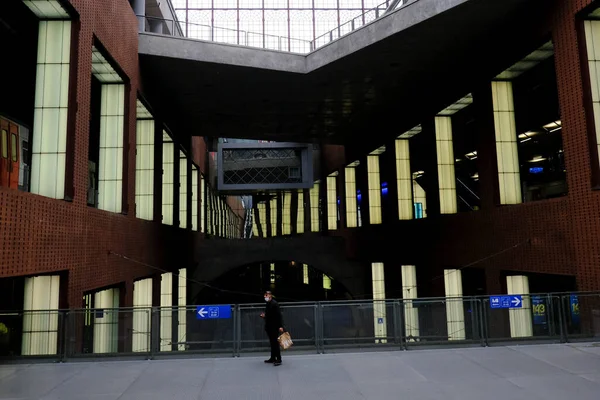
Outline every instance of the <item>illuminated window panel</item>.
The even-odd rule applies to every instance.
[[[285,192],[283,196],[283,211],[282,215],[283,219],[283,235],[291,235],[291,212],[292,214],[291,205],[291,200],[292,194],[289,192]]]
[[[31,192],[40,195],[56,199],[63,199],[65,194],[66,151],[67,135],[68,99],[69,88],[71,35],[71,21],[39,21],[38,42],[32,148]]]
[[[520,275],[522,276],[507,276],[507,294],[512,295],[522,295],[522,300],[521,308],[513,308],[509,309],[509,317],[511,334],[511,338],[533,337],[533,332],[531,302],[529,284],[529,278],[526,276]]]
[[[413,186],[414,202],[415,210],[414,217],[415,219],[426,218],[427,216],[427,203],[426,192],[422,187],[413,176]]]
[[[169,135],[165,132],[163,132],[163,141],[162,168],[163,172],[162,181],[162,223],[168,225],[173,225],[174,186],[174,144]]]
[[[398,215],[400,220],[409,220],[413,219],[414,212],[413,195],[412,189],[413,181],[410,165],[409,141],[405,140],[399,139],[395,141],[396,161],[397,190],[398,192]]]
[[[172,350],[172,330],[173,332],[172,324],[173,320],[172,316],[173,296],[172,290],[173,284],[173,273],[161,273],[160,300],[160,351],[163,352]]]
[[[462,271],[457,269],[444,269],[444,275],[446,302],[446,312],[447,324],[448,340],[465,340],[465,328],[464,307],[463,302]]]
[[[187,325],[187,314],[186,310],[187,302],[187,272],[186,268],[181,268],[183,269],[179,269],[178,286],[178,343],[180,343],[177,350],[182,351],[186,350],[186,345],[181,343],[187,341],[186,337]]]
[[[435,120],[436,142],[438,173],[439,192],[440,202],[440,212],[443,214],[453,214],[457,212],[457,206],[456,187],[454,161],[455,162],[453,149],[451,117],[445,116],[436,116]]]
[[[356,189],[356,171],[354,167],[345,167],[345,186],[346,226],[349,228],[353,227],[357,227],[358,221],[358,215]]]
[[[254,212],[254,217],[252,227],[252,236],[255,237],[259,237],[259,233],[258,224],[256,217],[257,213],[258,215],[258,210],[255,209]]]
[[[276,281],[275,264],[273,263],[271,263],[270,266],[270,283],[275,285]]]
[[[414,265],[401,265],[402,283],[402,296],[404,308],[405,332],[406,330],[407,341],[416,341],[420,335],[419,326],[419,312],[417,307],[414,307],[412,300],[418,298],[417,282],[416,269]]]
[[[119,289],[113,288],[94,293],[94,307],[97,311],[94,314],[93,349],[93,353],[117,353],[118,349],[118,324],[119,314],[117,310],[119,307]]]
[[[52,276],[38,276],[25,278],[24,287],[23,324],[21,350],[21,355],[53,355],[57,354],[58,348],[58,333],[59,317],[58,313],[60,288],[60,278],[57,274]]]
[[[320,184],[319,182],[315,182],[309,193],[310,195],[310,202],[311,224],[311,232],[320,232],[319,207],[319,196]]]
[[[184,153],[180,150],[179,164],[180,162],[179,191],[179,226],[184,229],[187,228],[187,217],[188,213],[187,206],[187,167],[188,163],[187,158]]]
[[[153,206],[154,200],[154,152],[155,130],[155,121],[152,119],[138,119],[136,125],[136,175],[135,188],[136,210],[136,217],[145,220],[152,220],[154,212]]]
[[[373,312],[375,337],[380,339],[376,339],[376,343],[385,343],[387,336],[386,305],[385,300],[386,296],[385,291],[384,263],[372,263],[372,276],[373,300]]]
[[[327,212],[328,226],[328,230],[337,230],[337,176],[327,176],[327,206],[328,214]]]
[[[298,197],[297,216],[297,220],[296,233],[301,234],[305,232],[305,212],[304,191],[302,190],[298,190]]]
[[[277,200],[275,197],[270,200],[270,220],[271,232],[271,236],[277,236],[277,228],[278,224],[277,213]]]
[[[118,213],[122,211],[123,173],[124,119],[125,84],[103,84],[101,88],[100,133],[98,186],[98,208],[107,211]]]
[[[191,209],[192,217],[192,230],[197,232],[198,228],[198,215],[199,204],[198,181],[198,176],[199,176],[197,167],[194,165],[192,165],[192,211]]]
[[[324,274],[323,275],[323,289],[327,290],[331,290],[332,286],[331,285],[331,278],[328,276]]]
[[[207,204],[205,194],[205,185],[206,185],[205,181],[204,176],[201,175],[200,178],[200,231],[202,232],[206,232],[206,210]]]
[[[151,321],[152,293],[152,278],[134,281],[133,302],[133,319],[132,323],[133,327],[132,336],[132,352],[150,352]]]
[[[308,265],[304,264],[303,265],[303,284],[309,284],[309,269]]]
[[[371,224],[382,224],[381,196],[380,171],[379,168],[379,155],[369,155],[367,158],[368,186],[369,204],[369,215]]]
[[[518,204],[522,202],[521,184],[517,139],[512,81],[494,81],[492,84],[493,110],[495,130],[498,174],[501,204]]]
[[[266,204],[264,203],[259,203],[258,206],[260,221],[262,227],[263,237],[267,237],[267,227],[269,223],[267,220],[267,215]]]

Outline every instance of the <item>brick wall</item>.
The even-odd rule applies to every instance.
[[[71,67],[75,78],[77,110],[75,117],[73,171],[74,198],[72,202],[54,200],[31,194],[0,188],[0,277],[40,274],[68,270],[68,307],[81,307],[83,292],[124,282],[127,289],[131,290],[133,280],[161,272],[110,254],[114,252],[165,270],[180,268],[189,264],[192,256],[183,247],[192,241],[191,232],[135,219],[135,153],[136,95],[138,88],[139,71],[137,51],[137,21],[127,0],[72,0],[72,4],[79,14],[81,23],[78,38],[78,63]],[[91,72],[91,51],[95,38],[104,46],[131,82],[126,111],[125,130],[129,145],[127,154],[128,172],[125,182],[127,186],[127,200],[124,209],[128,210],[127,215],[115,214],[91,208],[86,205]],[[131,302],[131,293],[124,295]]]

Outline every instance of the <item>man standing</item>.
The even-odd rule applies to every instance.
[[[265,321],[265,330],[269,338],[271,350],[271,355],[269,359],[264,361],[267,363],[271,363],[278,367],[282,363],[281,356],[281,349],[278,340],[279,334],[284,332],[282,314],[278,303],[273,298],[271,291],[266,291],[264,297],[266,304],[265,312],[260,315]]]

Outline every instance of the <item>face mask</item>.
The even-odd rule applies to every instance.
[[[265,297],[264,299],[267,303],[269,301],[269,297]]]

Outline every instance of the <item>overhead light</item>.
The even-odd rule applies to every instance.
[[[471,174],[471,178],[476,181],[479,180],[479,175],[480,174],[476,173],[472,175]]]
[[[523,143],[531,140],[533,138],[529,137],[524,138],[526,139],[520,140],[520,143]]]
[[[123,83],[123,80],[112,66],[106,59],[102,53],[94,46],[92,48],[92,74],[102,83]]]
[[[346,167],[350,168],[354,168],[360,165],[360,161],[358,160],[355,161],[347,165],[349,166]]]
[[[470,160],[473,160],[477,158],[477,151],[475,151],[465,154],[465,157]]]
[[[136,117],[138,120],[147,119],[153,119],[153,117],[144,105],[140,100],[137,100],[136,111]]]
[[[457,158],[456,157],[455,162],[460,162],[463,160],[459,158]]]
[[[533,163],[540,162],[546,160],[546,158],[540,155],[536,156],[535,156],[530,160],[528,161]]]
[[[399,136],[398,135],[398,139],[408,139],[422,132],[422,126],[420,125],[418,125],[413,128],[405,132]]]
[[[552,122],[542,126],[550,132],[554,132],[562,128],[561,120],[557,120],[557,121]]]
[[[421,170],[421,171],[414,172],[413,175],[413,179],[416,179],[422,176],[425,172]]]
[[[539,134],[539,132],[535,131],[529,131],[518,135],[518,138],[521,139],[531,138],[531,137]]]
[[[55,0],[23,0],[24,4],[40,19],[68,19],[71,17],[68,13],[60,3],[59,1]]]
[[[338,171],[336,171],[328,175],[330,177],[337,177],[339,175]]]
[[[381,147],[371,152],[370,155],[380,155],[384,153],[386,149],[386,147],[385,146],[381,146]]]
[[[543,61],[553,56],[554,52],[553,42],[549,41],[533,52],[528,55],[520,61],[516,63],[500,74],[496,76],[496,80],[511,80],[519,76],[539,64]]]
[[[473,103],[473,98],[471,93],[467,94],[467,95],[451,105],[438,113],[439,116],[450,116],[465,108]]]

